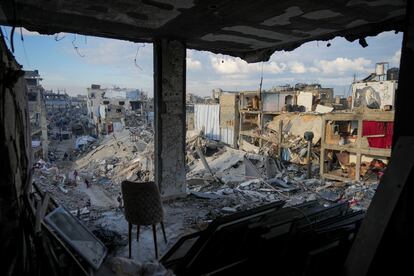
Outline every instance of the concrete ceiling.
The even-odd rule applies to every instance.
[[[51,34],[59,32],[66,32],[128,40],[136,42],[151,42],[158,38],[166,37],[185,41],[188,48],[238,56],[249,62],[268,60],[275,50],[291,50],[308,41],[317,40],[328,40],[340,35],[351,41],[370,35],[375,35],[383,31],[393,30],[401,31],[404,23],[406,0],[257,0],[253,1],[225,0],[212,1],[204,0],[121,0],[114,1],[106,0],[1,0],[0,5],[0,24],[22,26],[30,30],[45,34]]]

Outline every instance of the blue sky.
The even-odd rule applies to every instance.
[[[187,92],[202,95],[210,95],[212,88],[235,91],[258,89],[263,66],[263,88],[268,89],[275,85],[292,84],[303,82],[319,82],[325,87],[333,87],[337,96],[347,92],[355,74],[358,80],[373,72],[376,62],[389,62],[391,67],[398,67],[403,33],[386,32],[374,37],[367,37],[368,47],[362,48],[357,41],[351,43],[342,38],[336,38],[330,41],[331,46],[327,47],[327,42],[319,41],[309,42],[290,52],[275,52],[268,62],[248,64],[240,59],[222,55],[218,55],[203,51],[187,50]],[[20,29],[16,29],[14,39],[16,60],[27,70],[38,69],[43,78],[43,86],[47,89],[66,89],[69,94],[86,94],[86,87],[93,83],[109,87],[114,86],[142,89],[152,95],[153,83],[152,44],[147,44],[69,34],[59,34],[59,36],[41,35],[23,30],[24,42],[20,38]],[[10,38],[10,28],[2,27],[3,34]],[[74,46],[78,47],[76,52]]]

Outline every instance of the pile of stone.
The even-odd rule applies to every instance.
[[[147,118],[146,118],[139,113],[137,113],[133,111],[127,111],[125,115],[125,126],[128,128],[135,127],[139,127],[146,124],[147,120]]]
[[[327,206],[334,203],[347,201],[353,209],[367,209],[376,189],[377,184],[326,181],[319,179],[319,166],[316,161],[312,166],[311,179],[306,179],[307,172],[304,165],[278,160],[266,155],[249,153],[224,146],[219,148],[212,154],[204,157],[206,162],[203,162],[199,156],[195,155],[189,164],[189,169],[187,175],[187,181],[189,193],[196,198],[212,201],[212,217],[251,208],[262,204],[279,200],[285,200],[288,206],[297,204],[312,200],[317,200]],[[209,151],[204,148],[210,143],[203,140],[200,144],[204,145],[203,152]],[[188,150],[192,147],[187,144],[187,152],[195,152]]]
[[[89,197],[74,187],[80,184],[80,178],[75,177],[73,171],[62,169],[60,169],[54,164],[39,160],[34,164],[33,175],[33,181],[42,192],[47,192],[60,204],[65,206],[71,210],[74,210],[88,206]]]
[[[146,181],[153,180],[153,139],[153,133],[144,127],[136,128],[138,139],[136,139],[135,134],[131,129],[109,135],[96,147],[75,162],[75,168],[86,177],[90,179],[91,183],[110,183],[110,187],[117,186],[124,180],[135,181]],[[117,187],[117,191],[121,188]]]

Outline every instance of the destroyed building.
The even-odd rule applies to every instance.
[[[389,63],[376,63],[375,72],[370,74],[369,76],[360,81],[357,81],[352,84],[352,108],[362,108],[367,107],[370,109],[383,109],[392,110],[395,102],[395,96],[398,86],[398,68],[390,68],[386,70],[385,66]]]
[[[101,88],[101,85],[92,84],[90,88],[87,88],[87,102],[88,114],[96,127],[97,135],[112,133],[114,131],[121,131],[125,126],[125,115],[127,112],[132,111],[137,115],[143,118],[147,117],[146,102],[146,98],[142,91],[138,90],[116,88]]]
[[[32,153],[34,160],[41,158],[47,160],[48,158],[48,135],[47,128],[46,93],[40,82],[42,79],[37,69],[33,71],[24,71],[24,77],[26,82],[27,88],[29,108],[30,124],[31,129]]]
[[[87,114],[86,101],[86,97],[72,97],[65,93],[55,93],[52,91],[47,91],[46,96],[46,105],[48,124],[48,132],[51,139],[58,140],[67,140],[77,136],[86,135],[93,135],[95,132],[95,126],[91,123]]]
[[[60,109],[69,108],[71,105],[71,101],[69,96],[66,92],[60,93],[59,89],[56,94],[52,91],[46,91],[44,94],[46,106],[49,110],[54,109]]]
[[[106,180],[128,164],[126,175],[138,173],[142,158],[131,160],[129,150],[138,152],[138,146],[129,144],[130,136],[109,135],[100,145],[95,145],[85,156],[106,155],[98,164],[85,158],[83,164],[97,166],[89,172],[95,176],[96,184],[76,172],[68,172],[70,179],[51,163],[41,162],[32,163],[26,86],[20,66],[7,46],[3,34],[0,43],[1,51],[0,84],[3,95],[1,99],[2,181],[1,205],[2,275],[97,275],[101,273],[143,275],[244,275],[261,274],[296,275],[404,275],[411,270],[412,218],[412,183],[414,131],[410,122],[412,110],[411,78],[412,74],[414,21],[412,1],[303,1],[298,0],[286,1],[153,1],[93,2],[65,1],[59,2],[18,0],[0,2],[0,23],[46,34],[66,32],[154,43],[154,179],[166,210],[165,222],[168,239],[159,250],[166,253],[155,263],[127,259],[128,248],[120,237],[128,237],[134,248],[134,256],[150,255],[157,255],[156,227],[132,227],[122,211],[116,209],[117,201],[107,195],[106,189],[119,192],[120,186],[115,180]],[[266,61],[276,50],[292,50],[308,41],[332,39],[341,36],[369,47],[365,38],[389,30],[404,31],[392,137],[387,126],[385,133],[368,132],[367,141],[383,143],[392,148],[391,159],[375,191],[375,187],[353,182],[324,182],[318,179],[307,178],[302,167],[264,154],[251,154],[231,148],[197,134],[187,140],[185,111],[186,87],[186,48],[237,56],[249,62]],[[76,199],[72,214],[53,198],[60,192]],[[335,135],[344,132],[350,141],[355,136],[353,123],[333,128]],[[110,244],[121,244],[121,254],[116,257],[107,256]],[[38,174],[36,180],[50,186],[48,190],[37,189],[38,185],[32,182],[32,174]],[[315,136],[306,131],[303,137],[311,147]],[[351,208],[362,202],[369,210]],[[283,124],[277,124],[278,135],[282,138]],[[92,232],[87,223],[101,226]],[[342,144],[348,145],[346,137],[338,137]],[[178,238],[183,229],[192,231]],[[82,186],[77,184],[78,177],[85,182]],[[360,127],[356,136],[364,135]],[[83,220],[82,215],[93,213]],[[356,154],[362,154],[359,145]]]

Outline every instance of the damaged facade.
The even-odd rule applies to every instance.
[[[147,97],[142,91],[138,90],[115,88],[110,89],[108,88],[101,88],[101,85],[92,84],[90,88],[87,88],[87,104],[88,114],[91,120],[96,127],[96,135],[104,135],[120,131],[125,128],[125,116],[132,113],[146,119],[149,115],[150,110],[148,110]]]
[[[29,107],[30,120],[32,143],[32,149],[33,159],[36,160],[40,158],[44,159],[48,159],[48,137],[47,124],[46,97],[46,93],[40,82],[42,79],[37,69],[33,71],[25,71],[24,77],[26,82],[27,88]]]

